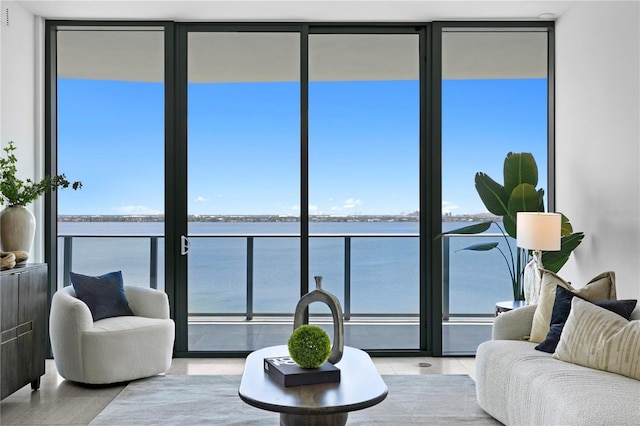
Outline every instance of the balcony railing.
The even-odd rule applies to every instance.
[[[507,300],[510,291],[503,277],[499,277],[506,269],[499,254],[485,254],[468,252],[464,257],[455,252],[471,239],[486,238],[502,239],[501,235],[492,234],[468,235],[447,234],[443,239],[443,319],[448,320],[452,317],[483,317],[490,316],[496,301]],[[148,246],[148,283],[151,288],[163,287],[163,275],[159,275],[163,261],[164,239],[163,235],[59,235],[59,248],[61,252],[61,279],[64,286],[70,285],[69,273],[74,268],[74,243],[86,239],[100,239],[104,241],[119,241],[121,246],[128,240],[135,239],[137,245]],[[379,239],[398,238],[418,241],[419,234],[357,234],[347,235],[320,234],[310,235],[310,239],[323,238],[342,239],[343,255],[343,290],[342,301],[345,320],[350,320],[352,316],[363,317],[367,316],[417,318],[417,311],[401,311],[383,314],[375,313],[352,312],[352,269],[353,253],[352,242],[360,238]],[[292,234],[225,235],[196,235],[188,238],[193,239],[211,239],[238,238],[243,239],[246,261],[246,292],[245,311],[241,313],[229,312],[190,312],[190,316],[241,316],[249,320],[257,316],[265,316],[265,312],[255,312],[255,285],[254,285],[256,241],[263,238],[300,238]],[[493,288],[488,291],[480,291],[487,299],[483,305],[473,296],[469,295],[471,302],[459,307],[460,299],[466,299],[468,293],[475,292],[474,285]],[[478,266],[469,265],[470,259],[485,271],[485,282],[479,282],[478,274],[473,270]],[[467,268],[472,270],[472,278],[461,278],[456,275]],[[417,278],[415,284],[415,293],[419,294],[419,282]],[[266,315],[288,315],[292,313],[282,312],[277,314],[271,313]],[[85,247],[82,256],[87,256]],[[416,270],[420,267],[416,261]],[[465,281],[474,281],[472,285]],[[504,287],[504,291],[497,289]]]

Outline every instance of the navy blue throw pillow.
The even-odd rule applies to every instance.
[[[76,293],[77,297],[85,303],[89,307],[94,321],[110,317],[121,316],[132,316],[134,315],[128,303],[124,289],[123,280],[121,271],[107,273],[100,276],[88,276],[70,272],[70,278]]]
[[[562,331],[571,309],[571,302],[574,297],[580,297],[561,286],[557,286],[555,299],[551,318],[550,329],[544,341],[537,345],[534,349],[549,353],[554,353],[559,342]],[[596,305],[613,312],[629,320],[637,302],[636,300],[604,300],[593,303]]]

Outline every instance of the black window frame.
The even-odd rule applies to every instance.
[[[383,22],[253,23],[217,23],[157,21],[46,20],[45,25],[44,100],[45,174],[57,173],[57,84],[56,61],[57,31],[59,27],[78,26],[164,27],[165,45],[165,289],[170,301],[170,313],[176,324],[176,342],[174,355],[178,357],[223,357],[246,356],[248,352],[188,352],[187,295],[186,286],[176,285],[176,280],[186,272],[186,261],[168,247],[179,247],[181,235],[187,235],[187,229],[181,218],[187,217],[185,193],[177,189],[186,186],[186,40],[187,31],[283,31],[300,33],[301,118],[300,217],[301,259],[300,278],[302,295],[308,291],[308,147],[308,35],[313,34],[385,34],[410,33],[419,34],[420,76],[420,152],[419,156],[420,182],[420,320],[419,348],[415,350],[385,350],[368,352],[373,356],[442,356],[442,245],[437,236],[442,232],[441,195],[442,176],[441,103],[442,33],[445,28],[512,28],[524,31],[528,28],[544,28],[548,35],[548,95],[547,112],[548,116],[547,149],[548,206],[551,212],[555,205],[555,58],[554,21],[446,21],[387,23]],[[44,225],[45,262],[49,265],[48,306],[57,287],[57,200],[54,193],[45,196]]]

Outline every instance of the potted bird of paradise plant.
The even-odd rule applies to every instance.
[[[518,247],[514,250],[509,243],[509,237],[517,239],[517,212],[544,212],[544,190],[536,188],[538,181],[538,168],[532,153],[515,153],[509,152],[504,160],[502,185],[483,172],[475,173],[475,188],[483,203],[489,212],[502,218],[502,221],[488,221],[452,230],[442,234],[479,234],[488,230],[493,223],[498,227],[506,244],[507,253],[500,248],[498,241],[475,244],[463,248],[460,250],[485,251],[498,250],[504,259],[510,275],[514,301],[524,301],[523,280],[524,267],[530,254],[528,250]],[[569,219],[562,214],[561,237],[561,247],[559,251],[542,251],[542,260],[545,268],[556,273],[566,263],[572,253],[580,244],[584,237],[584,232],[574,232]]]

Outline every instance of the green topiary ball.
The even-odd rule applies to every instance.
[[[302,325],[294,330],[288,342],[288,349],[291,357],[301,368],[316,368],[326,362],[331,353],[331,345],[329,337],[325,331],[318,326],[310,325]]]

